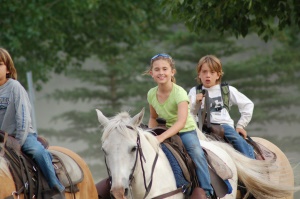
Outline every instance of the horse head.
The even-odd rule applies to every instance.
[[[128,113],[124,112],[120,113],[114,117],[109,119],[99,110],[96,109],[98,120],[104,128],[102,139],[102,150],[105,156],[105,161],[107,168],[108,173],[111,179],[111,195],[113,198],[122,199],[126,197],[130,194],[130,187],[133,179],[133,175],[135,171],[139,153],[138,151],[140,147],[139,144],[139,136],[138,127],[141,123],[144,115],[144,109],[142,109],[140,113],[131,118]]]

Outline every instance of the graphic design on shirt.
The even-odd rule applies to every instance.
[[[0,97],[0,109],[3,110],[1,109],[6,109],[9,104],[9,98],[7,97]]]
[[[211,114],[213,112],[221,112],[222,108],[223,108],[223,104],[221,96],[217,96],[219,97],[211,98],[209,99],[210,105],[210,110]]]

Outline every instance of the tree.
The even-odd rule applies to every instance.
[[[82,112],[75,109],[66,112],[56,117],[57,120],[63,120],[68,123],[68,127],[63,132],[40,130],[43,132],[49,132],[53,135],[66,138],[83,139],[88,143],[89,148],[81,152],[92,157],[99,157],[98,150],[100,139],[98,124],[95,109],[100,109],[108,116],[112,116],[121,111],[128,111],[133,114],[140,111],[143,106],[147,109],[144,123],[147,124],[149,116],[148,105],[146,97],[148,90],[155,85],[151,77],[141,75],[148,69],[151,56],[159,53],[166,52],[174,57],[178,74],[176,78],[178,83],[187,89],[197,83],[190,77],[194,77],[194,69],[201,53],[217,52],[221,55],[229,55],[243,50],[235,46],[235,42],[231,39],[220,37],[216,34],[215,35],[204,33],[199,36],[188,31],[185,27],[180,24],[172,24],[170,25],[163,25],[159,27],[150,41],[145,41],[131,50],[123,53],[121,57],[113,57],[109,60],[99,60],[102,57],[94,57],[100,61],[99,65],[91,67],[68,71],[66,74],[70,77],[79,79],[83,82],[87,82],[89,86],[83,85],[78,85],[75,89],[67,90],[57,90],[49,96],[55,99],[73,102],[87,103],[91,104],[91,109]]]
[[[0,24],[1,29],[0,38],[0,45],[9,50],[15,62],[19,75],[21,83],[25,86],[25,72],[32,71],[37,88],[41,90],[41,84],[49,79],[50,72],[62,73],[67,67],[79,68],[86,58],[96,54],[102,58],[108,60],[112,57],[121,56],[123,52],[131,48],[136,44],[147,37],[149,31],[155,30],[155,25],[159,22],[156,17],[159,10],[155,9],[155,2],[145,1],[141,2],[137,1],[133,1],[129,2],[124,0],[116,1],[74,1],[70,0],[62,1],[30,1],[22,4],[6,0],[1,1]]]
[[[179,20],[185,23],[190,30],[198,33],[202,30],[215,31],[222,34],[228,32],[236,36],[237,37],[242,36],[244,37],[251,32],[254,31],[266,41],[273,36],[275,32],[284,30],[286,28],[293,26],[300,27],[300,2],[296,0],[276,0],[271,1],[257,0],[259,1],[249,0],[240,1],[232,0],[223,1],[213,0],[197,0],[193,1],[189,0],[182,0],[172,1],[162,0],[162,3],[165,9]]]
[[[15,62],[19,74],[19,78],[22,84],[25,85],[25,72],[32,70],[34,75],[34,80],[40,89],[41,82],[46,82],[49,78],[49,73],[52,71],[59,73],[63,71],[69,63],[78,64],[86,56],[82,51],[82,49],[78,49],[78,37],[80,37],[80,31],[83,27],[84,22],[81,14],[86,12],[90,3],[86,2],[81,3],[72,1],[54,1],[49,3],[49,1],[32,1],[21,4],[11,1],[1,1],[0,24],[1,29],[0,38],[0,44],[4,47],[9,50]],[[77,58],[72,60],[73,56]]]

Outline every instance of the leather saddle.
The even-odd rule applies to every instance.
[[[231,169],[227,165],[227,164],[217,157],[217,155],[207,149],[203,148],[205,154],[208,161],[209,175],[210,173],[211,183],[214,189],[216,196],[220,198],[224,197],[228,192],[228,187],[224,181],[232,177]],[[173,154],[177,161],[180,166],[185,178],[188,182],[192,182],[194,190],[199,187],[198,182],[194,182],[198,180],[195,172],[195,166],[190,166],[191,163],[187,162],[185,158],[181,158],[184,156],[189,156],[188,154],[180,155],[178,151],[185,151],[184,147],[179,136],[176,135],[164,141],[164,143],[167,147]],[[149,130],[153,132],[156,136],[160,134],[167,130],[165,120],[161,118],[157,118],[158,126]],[[211,164],[215,161],[210,161],[215,158],[219,160],[217,164]],[[177,149],[179,146],[180,150]]]
[[[34,195],[37,198],[49,198],[55,193],[50,189],[48,184],[41,171],[33,160],[22,153],[21,148],[17,140],[13,137],[2,131],[0,131],[0,155],[4,157],[9,163],[9,169],[13,177],[15,183],[16,189],[16,194],[20,194],[22,193],[27,194],[31,199]],[[84,176],[82,170],[76,162],[68,155],[58,151],[52,150],[48,150],[52,155],[52,163],[57,176],[60,181],[65,187],[65,192],[75,193],[79,191],[77,184],[82,182]],[[38,139],[46,149],[50,146],[46,139],[42,137],[38,137]],[[25,183],[29,186],[24,186]]]
[[[195,166],[193,162],[186,163],[186,159],[182,156],[188,156],[188,154],[180,154],[178,148],[184,147],[178,135],[166,140],[165,145],[174,156],[180,166],[183,173],[185,179],[192,184],[192,190],[188,191],[191,195],[190,196],[191,199],[195,199],[206,198],[204,190],[198,187],[198,182],[194,182],[197,181],[197,177],[195,173]],[[227,194],[228,188],[226,184],[224,183],[223,179],[228,179],[232,177],[232,173],[228,166],[223,161],[219,161],[218,164],[214,165],[213,164],[209,165],[209,170],[211,178],[211,181],[217,196],[221,198]],[[109,178],[106,178],[95,184],[98,194],[98,199],[110,199],[110,188],[111,186]],[[158,124],[159,124],[156,128],[150,129],[142,123],[140,127],[146,130],[151,132],[155,135],[158,135],[162,133],[167,129],[163,119],[157,119]],[[206,152],[206,156],[215,158],[216,154],[215,156],[212,152]],[[224,169],[218,173],[214,170],[218,170],[217,166]],[[219,175],[219,173],[221,173],[222,178]],[[225,173],[224,171],[225,170],[229,173]],[[180,145],[180,147],[177,146]]]

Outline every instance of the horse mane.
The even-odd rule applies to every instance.
[[[119,132],[125,136],[126,136],[128,129],[126,126],[128,125],[128,123],[130,120],[131,119],[129,114],[126,112],[121,112],[115,116],[110,118],[107,124],[105,124],[105,126],[104,131],[101,140],[103,143],[104,141],[108,136],[111,131],[117,128]]]
[[[196,130],[198,137],[198,139],[202,140],[209,141],[208,137],[197,127]]]
[[[151,132],[152,131],[148,131],[146,130],[140,129],[140,135],[143,134],[147,140],[148,140],[150,144],[154,149],[157,153],[159,151],[160,147],[159,148],[160,144],[157,139]]]
[[[133,132],[128,133],[128,122],[129,122],[131,118],[128,112],[121,112],[119,113],[113,117],[109,118],[109,119],[108,123],[105,124],[105,128],[101,139],[102,143],[108,137],[111,131],[117,128],[118,132],[122,135],[128,137],[128,135],[134,139],[136,139],[136,134],[132,133]],[[137,127],[137,130],[140,135],[145,137],[156,152],[160,151],[159,150],[159,142],[151,132],[143,130],[142,128]]]
[[[0,177],[4,177],[4,175],[6,176],[10,176],[9,174],[10,172],[7,164],[5,158],[0,156]]]

